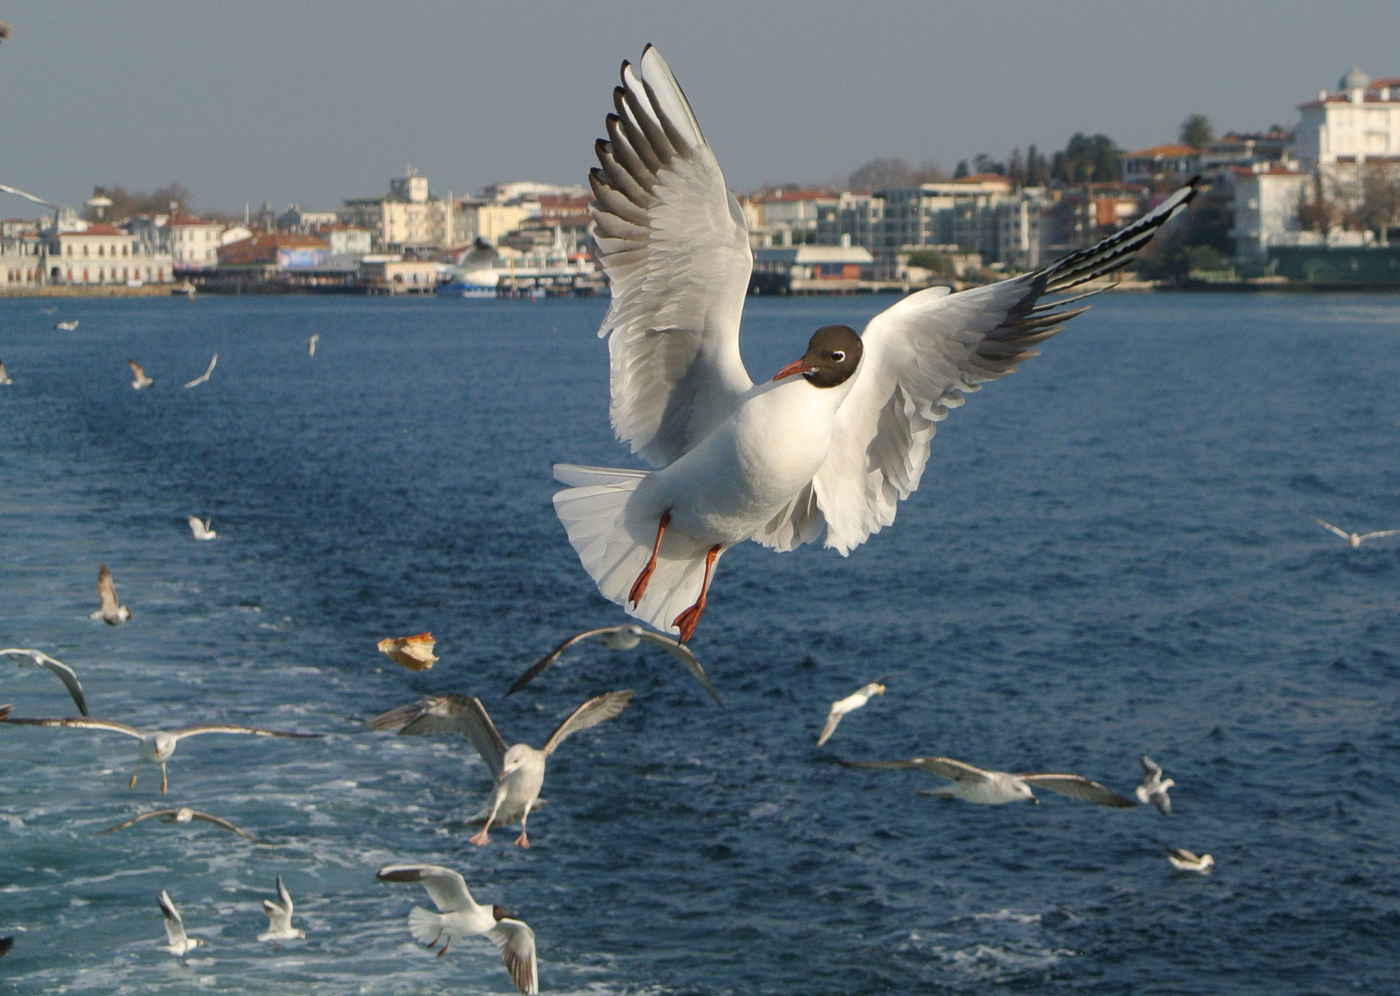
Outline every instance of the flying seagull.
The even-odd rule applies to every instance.
[[[475,902],[461,874],[446,867],[423,864],[394,864],[383,867],[377,874],[378,880],[393,882],[421,882],[440,912],[436,913],[417,906],[409,914],[409,928],[414,939],[431,947],[442,941],[438,956],[444,955],[454,938],[485,935],[497,946],[513,981],[521,993],[530,996],[538,992],[538,971],[534,933],[529,926],[499,905],[483,906]]]
[[[1140,803],[1153,805],[1163,814],[1169,814],[1171,810],[1171,802],[1167,791],[1176,784],[1172,778],[1162,779],[1162,768],[1144,754],[1140,759],[1145,774],[1143,783],[1136,787],[1135,794]]]
[[[204,373],[198,377],[183,385],[186,389],[194,387],[204,383],[208,381],[218,359],[218,355],[215,351]]]
[[[192,514],[187,517],[187,522],[192,532],[194,539],[200,541],[208,541],[217,539],[217,532],[211,529],[212,516],[205,520],[201,520],[198,516]]]
[[[320,337],[318,333],[310,336],[307,341],[308,357],[314,358],[319,340]]]
[[[188,824],[195,819],[207,822],[239,835],[256,844],[267,846],[276,846],[266,844],[229,821],[213,815],[186,807],[180,807],[175,809],[165,809],[148,812],[103,830],[97,831],[93,835],[103,835],[124,829],[151,818],[158,818],[163,822],[169,824]]]
[[[1364,534],[1358,534],[1354,532],[1348,532],[1317,517],[1313,517],[1315,522],[1343,539],[1352,547],[1357,547],[1363,542],[1369,539],[1384,537],[1400,534],[1400,529],[1393,529],[1369,532]]]
[[[522,831],[514,844],[529,849],[526,824],[529,813],[535,808],[545,775],[546,760],[568,736],[619,715],[634,693],[630,689],[601,694],[578,706],[554,731],[539,750],[521,742],[508,747],[478,698],[449,693],[395,708],[367,721],[370,727],[379,730],[399,728],[399,735],[456,732],[469,739],[496,781],[484,808],[468,822],[484,819],[484,826],[468,841],[479,846],[489,843],[488,831],[494,823],[507,824],[520,821]]]
[[[101,563],[99,571],[98,584],[100,608],[89,615],[90,619],[100,619],[108,625],[115,626],[132,618],[132,612],[127,605],[118,605],[114,581],[111,572],[105,563]]]
[[[128,358],[127,363],[133,373],[134,377],[132,384],[133,389],[140,390],[150,386],[154,383],[153,379],[148,376],[140,364]]]
[[[612,424],[616,435],[656,471],[557,464],[554,477],[569,488],[554,495],[554,507],[585,569],[605,596],[656,629],[674,629],[688,643],[706,605],[716,563],[728,548],[749,539],[783,552],[818,539],[844,555],[894,520],[897,503],[918,488],[936,423],[982,382],[1007,375],[1069,319],[1082,312],[1083,293],[1047,300],[1120,268],[1196,193],[1196,181],[1179,189],[1145,217],[1093,246],[1031,273],[955,294],[936,287],[908,296],[870,321],[862,336],[844,325],[825,326],[813,335],[803,356],[755,386],[740,357],[739,326],[753,262],[744,219],[681,89],[656,49],[648,45],[637,68],[626,62],[606,126],[609,138],[594,147],[600,166],[590,172],[598,255],[612,286],[611,304],[598,334],[608,338]]]
[[[935,790],[921,790],[918,794],[960,799],[972,803],[997,805],[1021,801],[1039,804],[1031,788],[1040,787],[1080,800],[1117,808],[1135,808],[1135,802],[1085,777],[1071,774],[1031,773],[1015,774],[992,770],[985,770],[963,762],[944,757],[918,757],[905,760],[865,762],[839,761],[843,766],[873,768],[918,768],[950,780],[951,785]]]
[[[269,919],[269,929],[256,937],[260,941],[273,941],[275,947],[280,947],[280,940],[305,939],[306,935],[305,930],[292,927],[291,919],[294,909],[292,898],[283,881],[282,877],[278,874],[276,881],[278,899],[274,901],[266,899],[262,901],[263,908]]]
[[[182,917],[170,898],[166,890],[162,889],[159,894],[158,902],[164,917],[164,922],[168,943],[161,948],[182,959],[185,955],[204,942],[200,939],[188,937],[185,932]]]
[[[167,763],[175,751],[178,741],[184,737],[217,733],[292,738],[319,738],[323,734],[315,734],[279,731],[226,724],[203,724],[175,730],[143,731],[122,723],[92,717],[80,718],[31,718],[9,717],[6,724],[101,730],[124,734],[140,740],[138,766],[129,783],[129,789],[136,786],[141,764],[149,761],[160,765],[162,775],[161,792],[165,796],[168,790]]]
[[[63,682],[81,715],[88,716],[88,710],[81,684],[72,668],[39,650],[23,648],[0,648],[0,655],[8,655],[17,658],[16,662],[20,667],[45,668]]]
[[[558,659],[562,653],[576,643],[597,636],[605,647],[616,650],[630,650],[645,640],[665,649],[683,664],[715,702],[723,707],[723,703],[711,684],[698,660],[688,647],[671,637],[649,631],[635,624],[627,624],[591,629],[570,636],[528,669],[504,694],[508,696],[520,690]]]
[[[0,20],[0,41],[7,40],[10,36],[12,31],[11,26]],[[8,944],[4,946],[4,950],[8,950]],[[4,954],[1,950],[0,954]]]
[[[884,694],[886,689],[883,683],[888,677],[883,677],[863,686],[852,694],[835,702],[831,706],[818,740],[816,746],[820,747],[830,738],[845,715],[866,705],[871,697]]]
[[[13,382],[9,376],[4,365],[3,361],[0,361],[0,385],[11,385]]]
[[[79,324],[79,320],[75,320],[58,321],[53,327],[55,330],[70,331],[76,330]]]
[[[417,672],[430,669],[439,658],[434,655],[435,642],[430,632],[424,632],[412,636],[393,638],[384,638],[378,642],[377,649],[386,655],[396,663],[410,670]]]
[[[1209,854],[1199,856],[1188,850],[1166,846],[1164,849],[1169,862],[1175,870],[1208,874],[1215,863],[1213,857]]]
[[[0,706],[0,721],[6,720],[13,708],[12,704],[4,704]]]

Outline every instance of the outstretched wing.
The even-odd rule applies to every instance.
[[[82,687],[73,669],[67,665],[38,650],[18,648],[0,649],[0,655],[25,656],[29,657],[35,665],[46,668],[63,682],[81,715],[87,716],[88,712]]]
[[[1141,755],[1140,761],[1147,779],[1153,781],[1160,781],[1162,774],[1162,768],[1147,755]]]
[[[524,996],[533,996],[538,993],[538,973],[535,936],[531,928],[519,919],[509,917],[498,919],[496,925],[488,931],[488,936],[501,952],[503,960],[515,985]]]
[[[113,615],[117,613],[119,608],[112,573],[106,564],[102,563],[99,568],[98,589],[101,607],[101,614],[106,615]]]
[[[507,745],[479,700],[474,697],[455,694],[445,694],[395,708],[369,720],[367,725],[376,730],[399,728],[399,736],[448,732],[460,734],[471,742],[494,777],[498,777],[502,771]]]
[[[1017,775],[1020,779],[1033,786],[1042,788],[1080,800],[1117,808],[1135,808],[1136,803],[1096,782],[1079,775],[1067,774],[1034,773]]]
[[[722,173],[684,95],[661,56],[648,45],[637,68],[623,62],[622,85],[614,90],[615,113],[605,119],[609,138],[595,145],[600,166],[590,171],[598,256],[611,282],[611,305],[598,334],[609,337],[611,414],[614,433],[653,466],[669,465],[733,412],[739,397],[752,386],[739,354],[739,325],[752,265],[746,225],[737,201],[726,189]]]
[[[218,733],[225,734],[238,734],[271,737],[298,738],[308,739],[313,738],[321,738],[324,734],[282,731],[218,723],[196,725],[169,732],[177,739],[189,736]]]
[[[1141,219],[1090,248],[1068,256],[1039,271],[955,294],[936,287],[909,296],[873,318],[863,332],[864,354],[852,388],[838,412],[829,456],[814,478],[815,505],[826,526],[825,545],[845,554],[895,519],[897,504],[918,488],[937,423],[984,381],[1000,378],[1037,353],[1032,347],[1052,335],[1086,307],[1069,307],[1097,291],[1041,302],[1044,295],[1058,295],[1126,265],[1167,219],[1195,195],[1197,181],[1191,181]],[[814,538],[819,524],[801,530],[801,539]]]
[[[916,757],[904,760],[863,762],[839,761],[843,766],[852,767],[885,768],[919,768],[953,781],[985,781],[990,777],[988,772],[967,763],[944,757]]]
[[[144,736],[143,732],[133,727],[118,722],[90,717],[46,718],[7,717],[5,722],[9,724],[103,730],[122,733],[141,740]]]
[[[166,890],[162,889],[158,897],[158,902],[163,914],[168,943],[173,946],[179,947],[187,943],[187,938],[180,913],[171,900]]]
[[[465,882],[460,873],[442,866],[422,864],[395,864],[383,867],[376,875],[382,881],[405,882],[421,882],[440,911],[449,912],[465,909],[473,902]]]
[[[603,694],[586,701],[571,713],[552,733],[541,749],[546,756],[551,755],[569,735],[588,728],[618,715],[626,705],[633,695],[633,690],[627,689]]]
[[[1400,529],[1391,529],[1371,532],[1359,535],[1359,543],[1369,539],[1378,538],[1400,534]]]
[[[578,642],[600,634],[611,632],[618,627],[601,627],[574,634],[563,641],[549,653],[536,662],[512,684],[504,695],[508,696],[520,690],[557,660],[565,651]]]
[[[723,708],[727,708],[724,704],[711,684],[698,659],[688,647],[672,637],[644,630],[640,634],[642,638],[665,649],[683,665],[715,702]]]
[[[211,360],[203,374],[184,385],[186,389],[199,385],[208,381],[217,363],[218,355],[216,351],[212,356]]]

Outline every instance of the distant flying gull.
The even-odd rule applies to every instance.
[[[47,308],[40,308],[42,314],[48,315],[52,315],[56,313],[58,309],[57,307],[51,307]]]
[[[1369,539],[1384,537],[1400,534],[1400,529],[1392,529],[1359,534],[1352,532],[1348,532],[1317,517],[1313,517],[1315,522],[1343,539],[1352,547],[1357,547],[1363,542]]]
[[[504,694],[508,696],[520,690],[558,659],[562,653],[577,642],[597,636],[605,647],[616,650],[630,650],[645,640],[665,649],[681,662],[716,703],[723,707],[723,703],[709,681],[698,660],[690,649],[673,638],[649,631],[635,624],[628,623],[622,625],[592,629],[578,633],[568,638],[529,668]]]
[[[186,807],[181,807],[176,809],[164,809],[145,813],[111,827],[95,832],[94,835],[103,835],[124,829],[151,818],[158,818],[163,822],[169,824],[189,824],[193,819],[207,822],[239,835],[254,843],[266,846],[275,846],[266,844],[229,821],[213,815]]]
[[[4,365],[3,361],[0,361],[0,385],[11,385],[13,382],[9,376]]]
[[[161,889],[158,901],[163,914],[167,941],[167,945],[162,945],[162,949],[182,959],[185,955],[204,942],[200,939],[186,936],[181,915],[172,902],[166,890]]]
[[[886,689],[883,683],[887,678],[881,678],[874,682],[864,685],[854,693],[837,701],[832,704],[816,745],[820,747],[830,738],[845,715],[866,705],[872,696],[884,694]]]
[[[134,379],[132,382],[133,389],[140,390],[150,386],[155,382],[145,372],[141,365],[129,358],[127,362],[134,375]]]
[[[13,707],[12,704],[0,705],[0,721],[7,719]]]
[[[759,385],[752,382],[739,350],[740,320],[753,266],[745,219],[680,87],[656,49],[648,45],[637,67],[625,62],[606,127],[609,138],[594,145],[600,166],[590,172],[597,253],[611,283],[611,304],[598,334],[608,339],[612,425],[616,435],[656,471],[556,464],[555,509],[584,568],[604,596],[657,629],[674,629],[688,643],[703,613],[717,562],[727,549],[748,539],[782,552],[819,540],[844,555],[894,521],[898,503],[918,488],[937,422],[981,383],[1010,373],[1082,307],[1083,293],[1058,297],[1124,266],[1196,192],[1196,180],[1167,196],[1160,206],[1112,236],[1034,272],[953,294],[939,286],[906,297],[868,322],[863,337],[845,325],[827,325],[812,335],[804,355]]]
[[[368,720],[369,727],[379,730],[399,728],[399,736],[445,732],[459,733],[471,742],[495,779],[493,788],[484,808],[469,823],[484,817],[483,829],[468,840],[479,846],[489,843],[488,832],[493,823],[507,824],[520,821],[522,831],[514,844],[529,849],[526,822],[537,801],[545,775],[546,760],[568,736],[619,715],[633,694],[633,690],[619,690],[594,697],[578,707],[555,729],[540,750],[520,742],[508,747],[477,697],[446,694],[399,707]]]
[[[98,589],[101,607],[89,615],[90,619],[100,619],[110,626],[115,626],[132,618],[133,612],[125,605],[118,605],[114,582],[111,572],[104,562],[99,568]]]
[[[318,738],[323,735],[270,730],[226,724],[203,724],[175,730],[143,731],[119,722],[96,718],[27,718],[11,717],[6,720],[6,725],[26,725],[101,730],[121,733],[140,740],[138,766],[129,783],[129,788],[135,788],[142,762],[151,761],[160,765],[162,775],[161,794],[167,794],[168,783],[166,766],[181,738],[204,734],[220,733],[292,738]]]
[[[187,517],[187,522],[193,534],[194,540],[205,541],[216,540],[217,532],[211,529],[212,515],[205,521],[192,514]]]
[[[264,911],[269,919],[269,930],[257,935],[258,941],[273,941],[276,948],[281,940],[303,939],[307,936],[305,930],[293,927],[291,921],[294,909],[292,898],[279,874],[276,880],[277,901],[264,899],[262,903]]]
[[[81,683],[72,668],[39,650],[20,648],[0,648],[0,655],[7,655],[17,658],[28,658],[28,660],[18,659],[17,664],[22,667],[46,668],[63,682],[80,713],[84,716],[89,715]]]
[[[1143,783],[1136,787],[1135,794],[1140,803],[1153,805],[1163,814],[1169,814],[1171,810],[1171,802],[1167,791],[1176,784],[1172,778],[1162,779],[1162,768],[1144,754],[1140,759],[1145,775]]]
[[[1188,850],[1168,846],[1164,848],[1169,862],[1175,870],[1208,874],[1215,863],[1213,857],[1209,854],[1199,856]]]
[[[79,324],[79,320],[58,321],[54,326],[54,330],[70,331],[75,330]]]
[[[319,340],[319,334],[312,334],[307,341],[308,357],[314,358]]]
[[[410,636],[395,638],[384,638],[378,642],[377,649],[401,666],[416,672],[430,669],[439,658],[434,655],[435,642],[430,632],[425,632]]]
[[[7,23],[0,21],[0,41],[6,40],[10,37],[12,29]],[[3,950],[8,950],[8,944],[6,944]],[[1,950],[0,954],[4,954]]]
[[[377,876],[381,881],[400,882],[421,882],[440,912],[436,913],[417,906],[409,914],[409,929],[415,940],[432,947],[441,939],[444,946],[436,953],[443,956],[454,938],[485,935],[497,946],[513,981],[521,993],[530,996],[538,992],[538,971],[534,933],[529,926],[499,905],[483,906],[474,901],[461,874],[446,867],[424,864],[392,864],[381,869]]]
[[[917,757],[906,760],[867,762],[840,761],[846,767],[889,768],[918,768],[951,780],[952,785],[934,790],[920,790],[919,794],[960,799],[972,803],[997,805],[1020,801],[1039,803],[1032,790],[1033,786],[1053,791],[1080,800],[1118,808],[1134,808],[1136,804],[1131,800],[1108,789],[1099,783],[1075,774],[1026,773],[1018,774],[981,769],[967,763],[943,757]]]
[[[218,359],[218,354],[215,352],[203,374],[182,386],[187,389],[204,383],[208,381]]]

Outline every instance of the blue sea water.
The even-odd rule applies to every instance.
[[[416,859],[458,867],[481,901],[503,903],[535,927],[545,993],[1392,993],[1400,907],[1400,541],[1382,539],[1353,550],[1310,520],[1315,515],[1359,531],[1400,526],[1400,301],[1386,296],[1105,296],[1013,377],[988,385],[940,425],[924,482],[893,524],[845,559],[816,546],[779,556],[749,544],[726,555],[693,646],[731,709],[720,711],[665,653],[580,647],[517,697],[501,698],[514,676],[567,633],[624,618],[594,592],[551,512],[551,462],[629,463],[607,424],[607,350],[594,334],[606,302],[459,302],[305,298],[79,301],[0,300],[0,353],[15,382],[0,389],[0,644],[40,647],[79,670],[94,715],[148,728],[220,720],[326,734],[320,741],[208,736],[182,742],[165,800],[149,765],[130,791],[136,741],[108,733],[0,725],[0,935],[16,937],[0,968],[2,993],[513,993],[493,947],[465,941],[439,959],[410,940],[404,920],[423,890],[375,882],[381,864]],[[375,734],[364,719],[429,692],[480,695],[507,739],[538,742],[585,697],[616,688],[637,689],[620,718],[572,738],[553,759],[528,853],[504,830],[479,850],[463,822],[486,797],[490,779],[464,739]],[[1173,813],[1100,809],[1046,792],[1040,806],[978,807],[915,795],[940,782],[921,772],[842,769],[832,761],[942,754],[1009,771],[1073,770],[1131,794],[1145,752],[1176,778]],[[751,300],[743,347],[756,379],[799,355],[817,325],[862,322],[889,299]],[[72,713],[49,674],[0,665],[0,699],[28,717]],[[281,846],[260,848],[202,823],[94,832],[165,804],[217,813]],[[277,874],[287,880],[308,938],[277,950],[256,940]],[[412,675],[375,651],[379,638],[425,631],[438,638],[438,665]],[[824,749],[813,747],[829,702],[890,671],[888,694],[848,717]],[[206,943],[183,964],[160,950],[162,887]],[[134,620],[115,629],[90,620],[98,563],[109,563]],[[1173,874],[1163,844],[1215,855],[1211,876]],[[194,543],[184,518],[212,514],[218,540]],[[149,392],[130,389],[129,356],[157,380]],[[182,391],[216,350],[220,361],[209,384]]]

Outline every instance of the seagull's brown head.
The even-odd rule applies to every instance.
[[[492,905],[492,912],[495,920],[500,921],[506,919],[518,919],[515,915],[503,906],[499,904]]]
[[[807,351],[803,357],[781,369],[773,379],[776,381],[795,374],[801,374],[814,386],[821,388],[835,387],[845,382],[856,372],[863,352],[863,343],[858,334],[848,326],[836,325],[820,328],[810,339]]]

